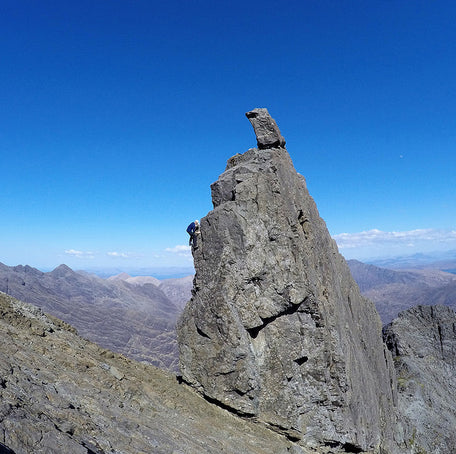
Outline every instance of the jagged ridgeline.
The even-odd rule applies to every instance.
[[[295,170],[278,127],[266,109],[255,109],[246,114],[254,128],[258,147],[230,158],[225,171],[211,187],[214,209],[201,220],[201,239],[193,252],[196,272],[192,297],[178,323],[181,372],[184,380],[210,400],[241,415],[250,416],[269,425],[304,446],[347,452],[394,452],[394,437],[396,389],[392,359],[382,340],[381,323],[374,305],[362,296],[307,190],[305,179]]]

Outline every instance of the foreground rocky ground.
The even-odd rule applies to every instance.
[[[178,383],[175,376],[151,366],[136,362],[102,348],[77,336],[74,329],[63,322],[45,315],[39,309],[0,293],[0,430],[0,442],[17,454],[56,453],[61,454],[148,453],[160,454],[243,453],[305,453],[302,449],[259,424],[241,419],[207,402],[186,386]]]
[[[74,328],[59,320],[44,314],[37,308],[0,293],[0,454],[83,454],[132,453],[183,454],[204,453],[301,454],[334,452],[328,447],[308,451],[253,420],[242,419],[206,401],[184,384],[180,384],[174,375],[151,366],[126,359],[77,336]],[[449,308],[442,306],[419,306],[405,312],[385,329],[385,338],[393,354],[398,378],[398,429],[404,432],[404,442],[398,452],[406,454],[450,454],[456,444],[454,398],[456,391],[456,314]]]

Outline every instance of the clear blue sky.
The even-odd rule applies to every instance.
[[[181,246],[187,243],[186,225],[194,219],[203,217],[212,208],[209,185],[219,177],[229,157],[256,145],[253,131],[243,113],[255,107],[267,107],[280,127],[297,170],[306,177],[311,194],[344,256],[360,258],[437,249],[456,249],[456,2],[395,0],[228,1],[45,1],[1,0],[0,5],[0,148],[1,186],[0,261],[9,265],[28,264],[46,270],[64,262],[73,268],[190,266],[191,258]]]

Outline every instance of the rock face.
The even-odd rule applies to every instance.
[[[101,348],[94,344],[77,336],[74,329],[65,323],[45,315],[38,308],[18,301],[0,292],[0,454],[137,454],[142,453],[165,454],[245,454],[307,454],[304,450],[277,434],[258,424],[240,419],[207,402],[186,386],[178,383],[175,376],[149,365],[136,362]]]
[[[407,449],[403,452],[444,454],[454,452],[456,444],[456,412],[453,399],[456,394],[456,314],[451,308],[443,306],[417,306],[401,313],[395,320],[384,329],[385,340],[393,355],[398,377],[399,392],[398,405],[401,420],[405,433],[404,439]]]
[[[254,417],[308,447],[322,446],[335,452],[395,452],[393,440],[395,393],[395,377],[391,356],[383,344],[380,319],[372,303],[362,296],[307,190],[305,179],[295,171],[279,130],[264,108],[246,114],[254,126],[259,147],[234,156],[229,160],[225,171],[211,187],[214,210],[201,220],[201,242],[193,252],[196,272],[193,295],[178,323],[181,372],[184,380],[209,399],[240,414]]]

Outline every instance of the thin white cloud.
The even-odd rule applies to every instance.
[[[410,247],[414,247],[416,243],[429,242],[440,243],[438,244],[456,242],[456,230],[426,229],[418,229],[407,231],[398,231],[387,232],[376,229],[355,233],[342,233],[333,236],[340,249],[347,249],[363,247],[387,245],[400,245]]]
[[[73,249],[69,249],[64,251],[65,254],[72,256],[76,258],[80,258],[93,259],[94,257],[94,253],[90,251],[81,251]]]
[[[131,256],[130,254],[121,252],[113,251],[109,252],[107,252],[107,255],[111,257],[118,258],[130,258]]]
[[[190,253],[191,249],[191,247],[186,245],[177,245],[171,248],[166,248],[165,251],[167,252],[179,254],[187,255]]]

